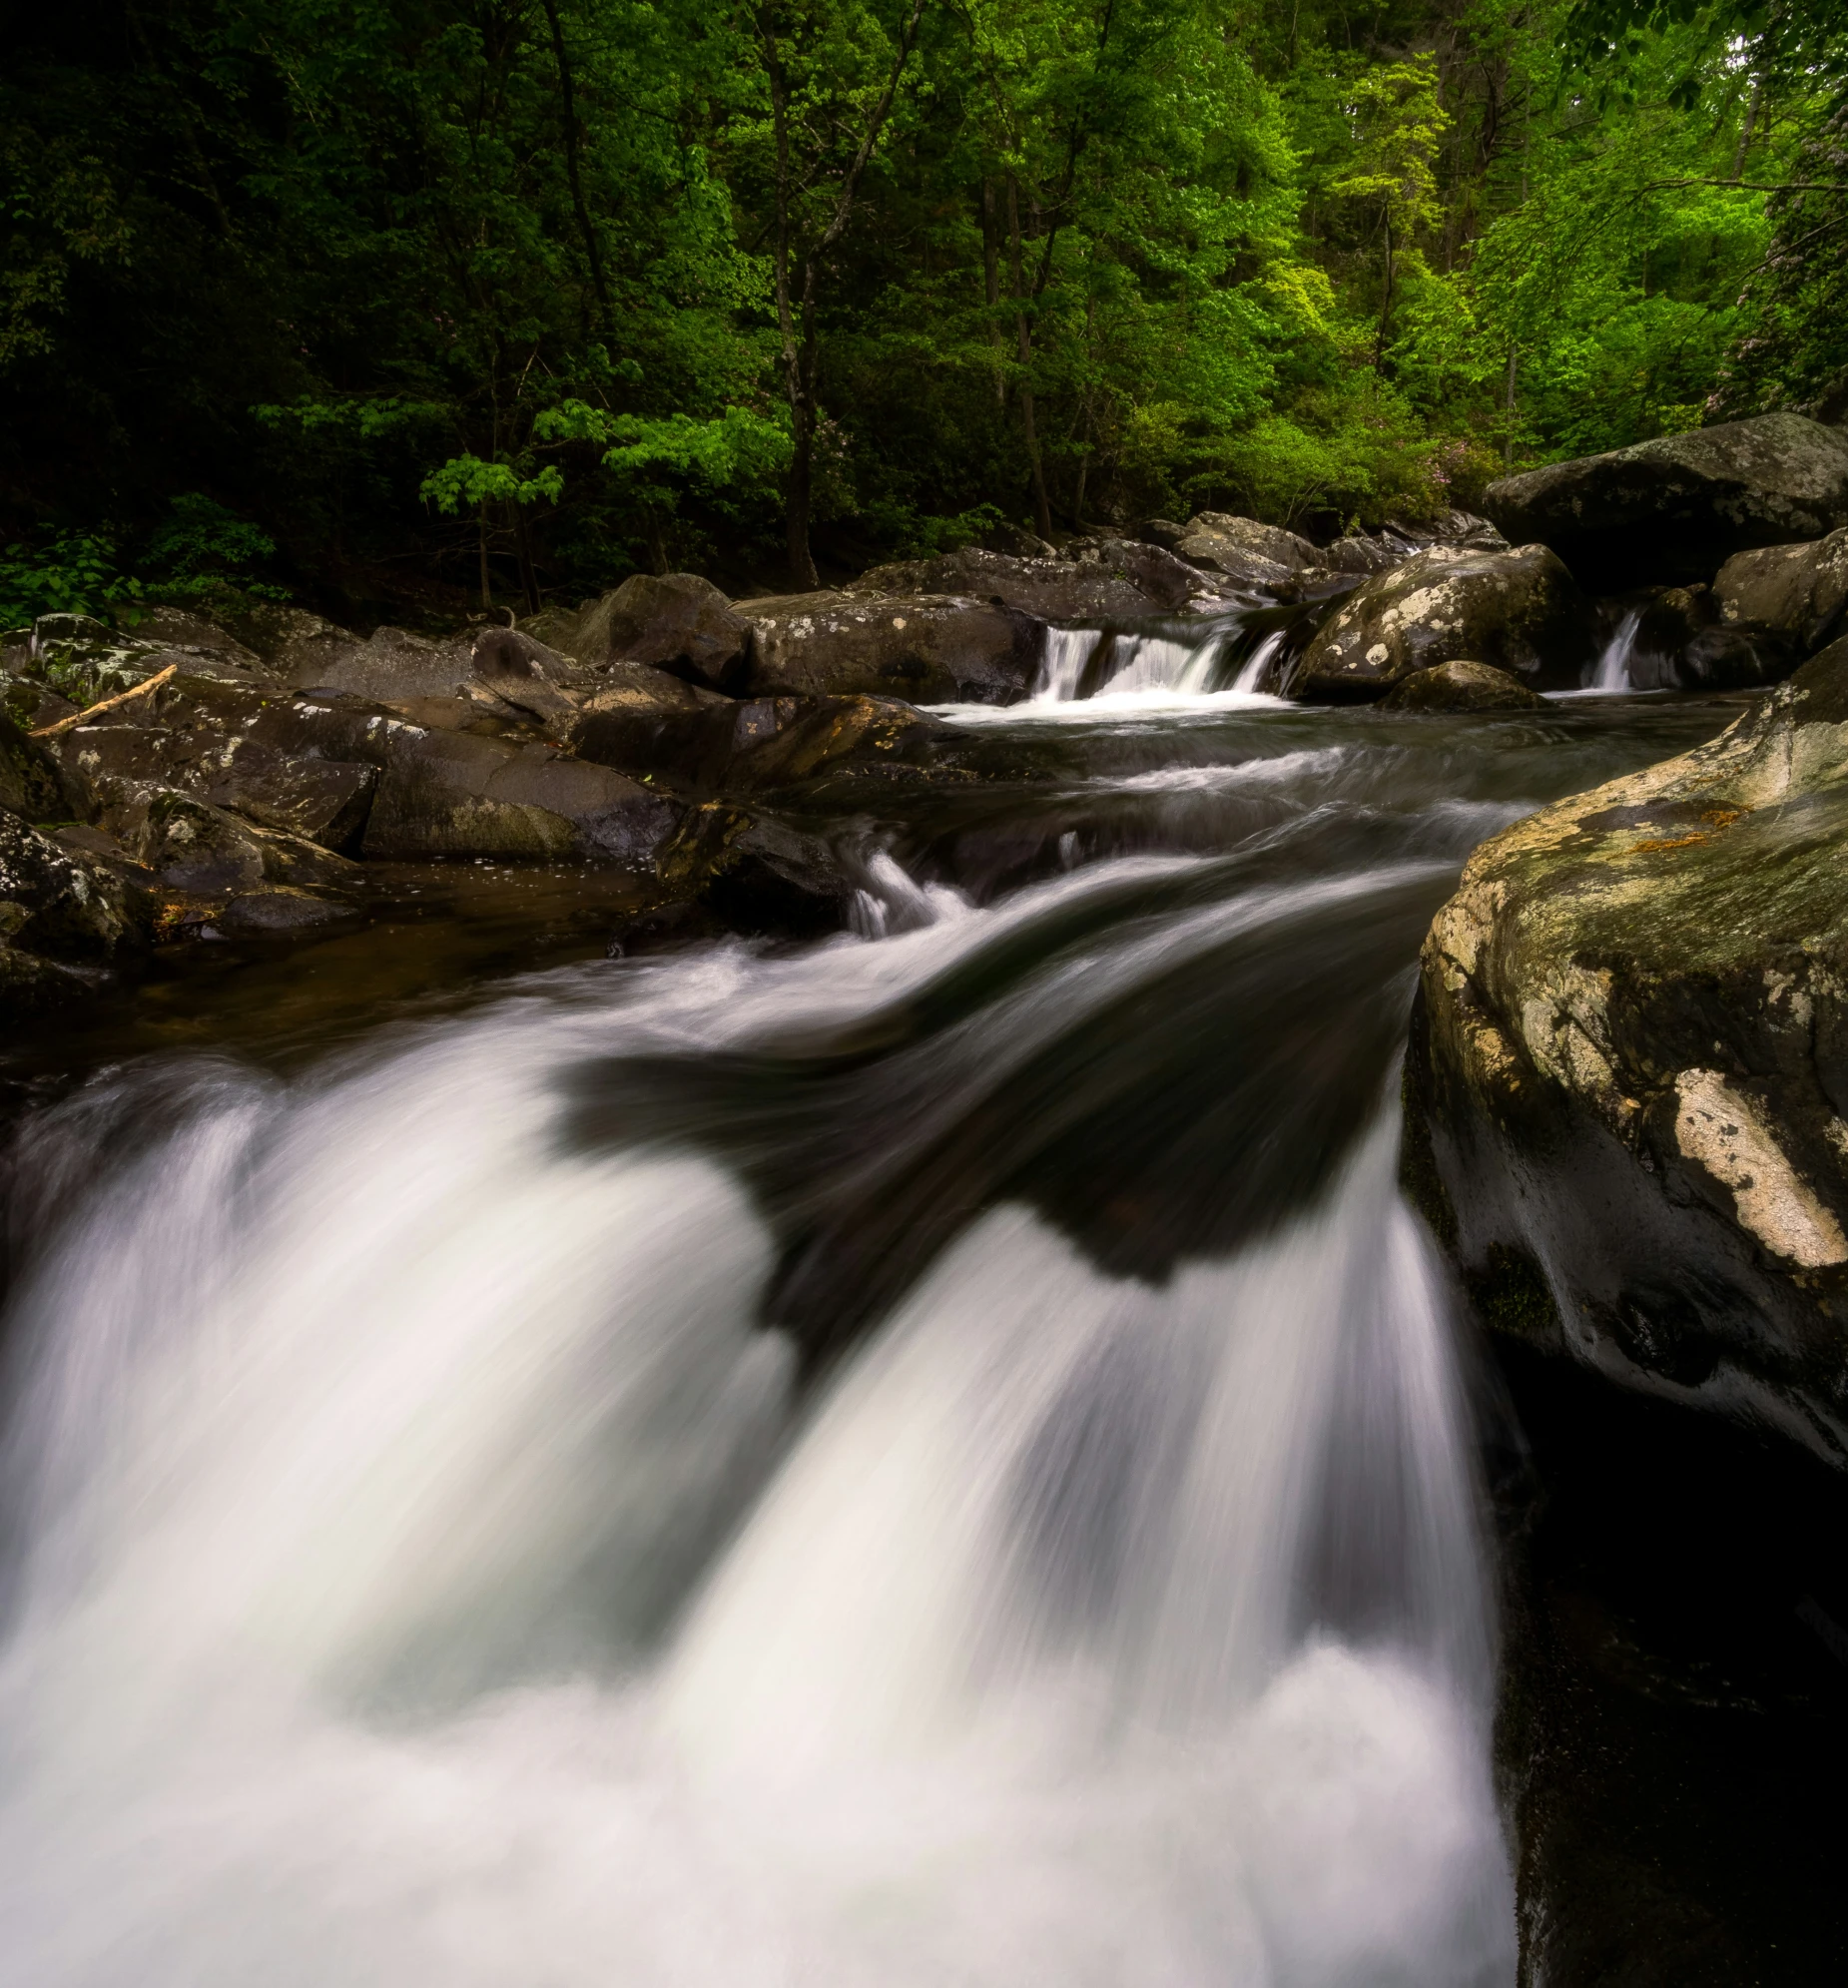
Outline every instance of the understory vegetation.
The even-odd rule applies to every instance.
[[[1498,472],[1779,405],[1838,415],[1848,400],[1848,141],[1840,0],[1800,13],[1777,0],[78,0],[16,21],[0,99],[0,625],[56,607],[109,611],[253,588],[350,613],[412,601],[432,613],[578,599],[637,569],[705,569],[732,587],[802,585],[883,558],[1222,508],[1323,532],[1470,505]]]

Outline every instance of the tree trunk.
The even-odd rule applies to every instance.
[[[1505,393],[1506,422],[1505,435],[1505,468],[1512,468],[1514,451],[1518,361],[1518,347],[1511,341],[1508,354]]]
[[[1050,539],[1052,520],[1036,430],[1034,397],[1029,371],[1032,354],[1030,322],[1025,307],[1021,232],[1016,184],[1011,172],[1007,178],[1007,210],[1013,298],[1015,303],[1016,356],[1021,372],[1018,387],[1022,437],[1028,460],[1035,518],[1035,530],[1042,539]]]
[[[1007,385],[1004,368],[1004,340],[999,319],[1000,283],[998,230],[993,182],[984,176],[981,189],[981,217],[985,299],[989,308],[988,339],[995,356],[993,372],[994,401],[997,411],[1005,411]]]
[[[537,614],[541,605],[532,555],[528,522],[524,508],[516,501],[513,507],[518,558],[522,588],[528,613]]]
[[[1380,369],[1389,342],[1394,285],[1394,245],[1390,209],[1383,214],[1385,249],[1384,289],[1376,344],[1375,369]]]
[[[484,612],[491,612],[492,608],[488,555],[488,503],[483,499],[479,507],[478,520],[478,566],[481,603]]]
[[[599,248],[581,183],[578,134],[572,75],[555,0],[541,0],[549,27],[560,85],[563,130],[567,176],[576,216],[584,241],[593,286],[605,333],[609,331],[610,308]]]

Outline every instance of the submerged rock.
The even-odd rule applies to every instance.
[[[1027,695],[1036,676],[1044,639],[1044,623],[1028,614],[986,601],[936,594],[876,597],[839,591],[739,602],[738,611],[752,626],[747,691],[753,698],[791,694],[859,694],[903,698],[912,703],[957,702],[1012,703]]]
[[[1712,744],[1551,807],[1495,837],[1477,852],[1427,940],[1410,1068],[1410,1174],[1494,1328],[1589,1364],[1613,1380],[1778,1428],[1838,1465],[1848,1465],[1848,882],[1840,858],[1848,827],[1848,641],[1828,648]]]
[[[1558,552],[1585,586],[1614,590],[1646,583],[1710,580],[1728,556],[1741,550],[1816,538],[1848,523],[1848,432],[1792,413],[1775,413],[1648,441],[1607,453],[1551,464],[1496,481],[1485,492],[1484,509],[1512,541],[1539,540]]]
[[[1540,689],[1577,686],[1595,651],[1591,609],[1559,560],[1542,545],[1526,545],[1509,553],[1432,547],[1360,586],[1326,621],[1289,677],[1286,694],[1312,702],[1349,702],[1375,699],[1411,675],[1451,661],[1479,661],[1517,674]]]
[[[1398,712],[1442,712],[1540,708],[1541,701],[1536,692],[1504,670],[1470,660],[1461,659],[1416,672],[1400,681],[1382,702],[1381,709]]]

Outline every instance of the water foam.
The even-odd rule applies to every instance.
[[[1463,1419],[1438,1274],[1393,1185],[1394,1127],[1385,1121],[1315,1208],[1229,1262],[1185,1268],[1163,1289],[1103,1277],[1033,1216],[1003,1207],[965,1233],[811,1409],[793,1406],[787,1347],[752,1326],[774,1243],[726,1171],[671,1145],[591,1157],[557,1143],[555,1086],[593,1042],[737,1038],[772,1014],[865,1004],[968,943],[971,917],[789,964],[729,955],[628,977],[633,1003],[522,1001],[291,1091],[212,1074],[184,1127],[117,1176],[24,1293],[13,1327],[35,1354],[8,1455],[27,1534],[0,1672],[0,1900],[12,1979],[41,1988],[442,1983],[845,1988],[1479,1983],[1512,1979],[1508,1878],[1486,1772],[1490,1640]]]

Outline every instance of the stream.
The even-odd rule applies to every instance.
[[[229,947],[0,1052],[10,1106],[0,1707],[0,1979],[41,1988],[1471,1988],[1515,1979],[1514,1871],[1491,1759],[1500,1642],[1477,1367],[1445,1269],[1397,1186],[1398,1074],[1421,938],[1474,845],[1528,811],[1713,736],[1740,699],[1565,696],[1538,711],[1446,718],[1296,707],[1255,691],[1274,633],[1186,645],[1154,630],[1087,684],[1099,640],[1066,640],[1031,706],[941,711],[1023,775],[943,784],[827,775],[791,800],[793,820],[853,851],[864,880],[850,933],[806,946],[710,941],[616,954],[569,877],[408,874],[367,927],[294,953]]]

